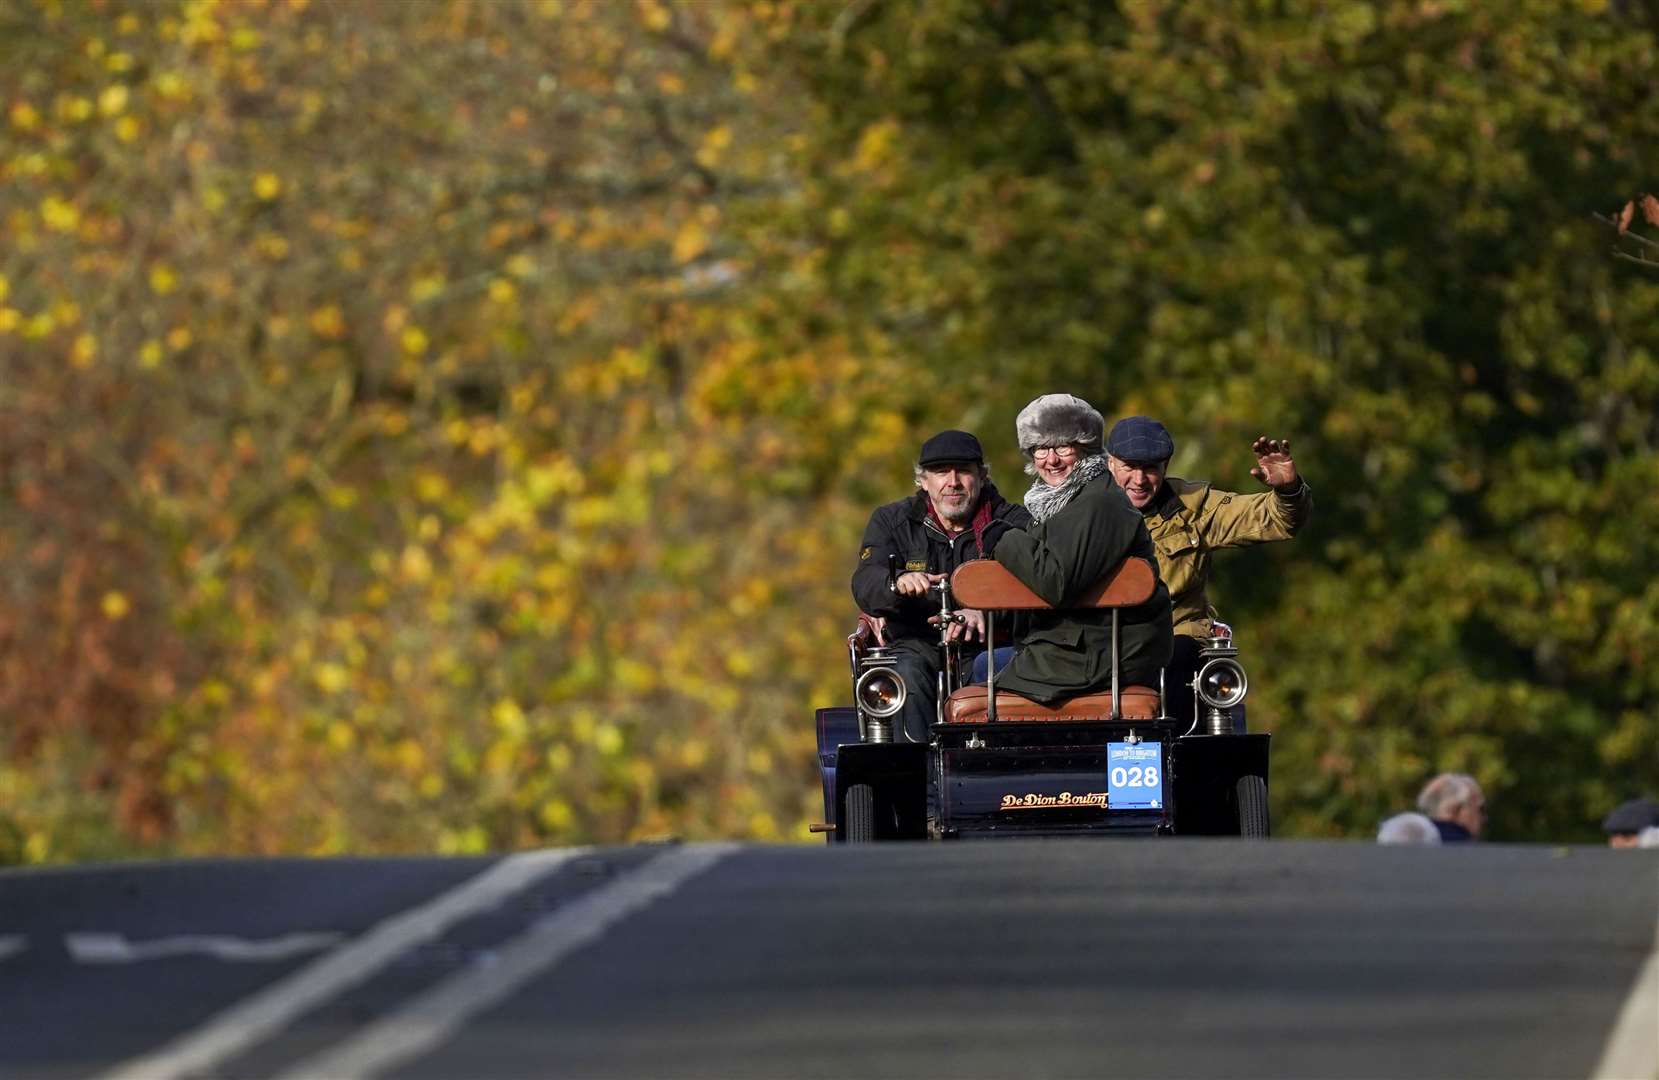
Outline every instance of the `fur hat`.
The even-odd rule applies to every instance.
[[[1020,448],[1028,456],[1037,448],[1078,444],[1087,453],[1101,453],[1105,422],[1102,415],[1085,401],[1070,394],[1053,393],[1040,396],[1029,403],[1016,417],[1016,433]]]

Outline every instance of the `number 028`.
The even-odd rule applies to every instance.
[[[1131,767],[1116,766],[1111,770],[1110,781],[1113,786],[1121,788],[1132,787],[1156,787],[1159,779],[1157,766],[1142,766],[1136,765]]]

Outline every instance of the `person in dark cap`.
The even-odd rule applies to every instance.
[[[1110,471],[1132,505],[1143,514],[1157,550],[1158,567],[1173,604],[1175,642],[1172,659],[1165,673],[1166,711],[1173,716],[1193,716],[1192,685],[1202,640],[1211,636],[1216,614],[1206,593],[1212,554],[1216,550],[1291,539],[1311,515],[1313,498],[1291,455],[1289,441],[1259,436],[1251,446],[1257,460],[1251,474],[1272,490],[1247,495],[1216,489],[1206,482],[1191,482],[1166,474],[1176,446],[1165,425],[1147,416],[1131,416],[1115,423],[1105,443]],[[1242,722],[1242,710],[1235,710],[1235,718]]]
[[[867,522],[851,584],[857,605],[872,621],[880,641],[894,649],[908,693],[898,717],[898,738],[926,743],[937,711],[937,680],[941,664],[938,627],[929,621],[939,608],[930,589],[964,562],[990,556],[999,538],[1009,529],[1025,529],[1032,519],[1025,509],[1004,499],[992,484],[979,439],[966,431],[946,430],[923,442],[913,473],[917,491],[908,498],[878,507]],[[982,643],[985,623],[980,612],[960,611],[963,620],[948,628],[952,640]]]
[[[1643,833],[1647,830],[1659,828],[1659,800],[1644,797],[1629,800],[1614,808],[1602,822],[1602,829],[1608,838],[1608,846],[1616,848],[1631,848],[1643,846]]]

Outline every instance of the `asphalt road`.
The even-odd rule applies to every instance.
[[[295,860],[200,862],[0,872],[0,1077],[32,1077],[952,1077],[1610,1077],[1659,1080],[1659,852],[1488,845],[1410,849],[1348,843],[1180,841],[900,845],[865,848],[685,846],[532,853],[503,859]]]

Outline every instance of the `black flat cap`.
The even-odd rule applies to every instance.
[[[1107,442],[1107,452],[1120,460],[1141,463],[1160,462],[1172,457],[1174,448],[1173,440],[1166,428],[1160,422],[1144,416],[1132,416],[1119,421],[1113,426]]]
[[[1649,827],[1659,826],[1659,800],[1644,797],[1632,799],[1621,804],[1612,810],[1602,822],[1602,830],[1608,834],[1636,834]]]
[[[934,464],[963,462],[983,465],[984,459],[982,447],[979,441],[973,434],[958,430],[947,430],[934,435],[923,443],[918,461],[918,465],[925,466]]]

